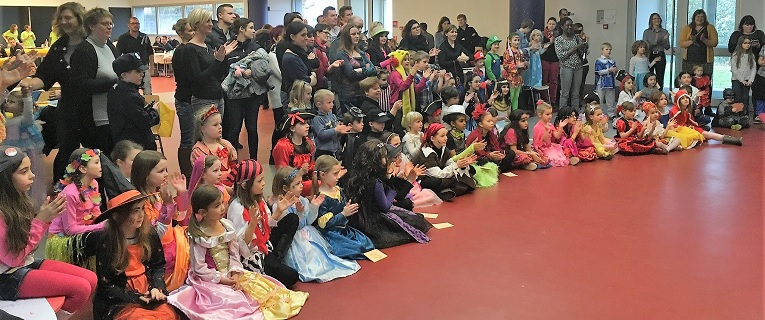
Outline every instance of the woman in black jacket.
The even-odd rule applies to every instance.
[[[380,63],[388,59],[388,55],[391,51],[387,43],[389,31],[385,30],[381,22],[373,22],[369,30],[370,40],[366,51],[372,64],[377,67],[380,67]]]
[[[226,107],[226,112],[223,117],[223,138],[236,145],[239,140],[243,120],[247,131],[249,152],[251,159],[257,159],[258,149],[257,121],[260,107],[264,102],[266,97],[265,93],[260,95],[251,94],[244,97],[240,97],[234,98],[229,95],[228,105]],[[236,49],[227,55],[226,60],[226,64],[231,69],[241,60],[253,52],[261,48],[253,40],[255,33],[254,24],[251,20],[244,18],[240,18],[235,20],[230,29],[231,31],[236,33],[235,39],[238,44]],[[241,73],[241,77],[253,77],[253,71],[244,66],[240,66]],[[265,50],[261,52],[265,55]]]
[[[57,107],[48,109],[54,110],[57,122],[52,126],[56,131],[55,137],[59,146],[64,146],[58,153],[54,162],[54,181],[58,181],[63,176],[71,152],[80,146],[78,137],[77,130],[72,124],[77,123],[78,119],[76,111],[78,106],[74,103],[76,94],[73,87],[70,64],[70,58],[75,49],[84,39],[86,35],[83,20],[86,11],[81,4],[74,2],[67,2],[58,7],[54,16],[53,29],[60,37],[49,49],[48,53],[38,68],[35,75],[22,81],[22,86],[29,86],[34,90],[49,90],[56,82],[61,86],[61,92]],[[55,145],[46,144],[45,151],[54,149]],[[50,126],[46,126],[45,131],[49,130]]]
[[[456,41],[457,37],[457,26],[451,25],[445,30],[446,40],[441,44],[438,59],[439,64],[443,69],[452,74],[453,78],[458,79],[461,84],[465,84],[464,75],[462,65],[473,59],[473,54],[471,53]]]
[[[167,292],[164,279],[165,267],[165,257],[160,239],[143,210],[143,199],[152,195],[142,195],[138,190],[129,190],[109,201],[110,208],[95,220],[101,221],[107,220],[104,230],[86,235],[85,256],[96,255],[98,281],[93,302],[93,314],[95,319],[181,319],[166,301]]]
[[[118,80],[111,63],[120,55],[110,40],[113,26],[112,16],[110,12],[102,8],[93,8],[86,13],[83,20],[88,36],[84,41],[80,43],[72,54],[70,62],[75,111],[71,113],[62,113],[61,116],[72,120],[66,125],[74,128],[61,133],[59,154],[71,154],[81,143],[83,147],[101,149],[105,154],[110,154],[113,146],[107,111],[107,93]]]
[[[428,44],[426,39],[421,30],[419,23],[415,20],[409,20],[405,26],[402,32],[402,39],[399,45],[399,49],[413,51],[421,51],[428,52],[429,50]]]

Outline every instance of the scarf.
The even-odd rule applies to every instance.
[[[400,98],[403,103],[402,109],[402,114],[404,115],[415,110],[416,102],[416,96],[413,83],[410,86],[401,92]],[[390,54],[391,57],[396,58],[399,62],[396,66],[395,64],[394,72],[398,72],[401,76],[402,80],[405,80],[408,76],[407,72],[401,62],[410,54],[406,51],[402,50],[396,50]],[[402,116],[401,124],[405,127],[408,125]],[[425,82],[425,79],[420,80]]]
[[[410,35],[410,36],[404,38],[401,43],[399,47],[402,49],[406,50],[419,51],[423,51],[428,52],[428,46],[426,38],[422,35],[415,37]]]
[[[254,233],[254,237],[252,243],[256,245],[259,251],[265,254],[269,254],[268,247],[268,243],[270,236],[271,229],[268,225],[268,217],[264,201],[259,201],[258,204],[259,214],[257,218],[258,219],[256,231],[255,229]],[[248,209],[246,207],[243,212],[243,220],[248,223],[252,220]]]

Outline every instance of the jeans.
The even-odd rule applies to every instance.
[[[735,101],[740,102],[744,104],[744,110],[748,115],[749,111],[749,105],[751,86],[745,86],[741,81],[737,80],[732,80],[732,87],[734,91],[735,95]]]
[[[755,112],[754,116],[756,117],[760,114],[761,114],[765,113],[765,100],[758,100],[754,101],[755,108]]]
[[[560,71],[559,62],[549,62],[543,60],[542,63],[543,75],[542,73],[543,80],[543,84],[547,84],[549,86],[550,98],[549,96],[550,103],[554,105],[557,101],[558,79],[558,75]]]
[[[615,116],[616,103],[615,88],[596,88],[596,92],[600,98],[601,106],[605,115],[609,116]]]
[[[561,80],[561,88],[560,107],[569,106],[573,107],[579,110],[581,109],[579,91],[582,81],[582,68],[574,69],[566,67],[562,67],[560,72]]]
[[[236,145],[239,140],[239,135],[241,131],[243,121],[244,121],[247,133],[250,158],[257,160],[258,148],[258,136],[257,127],[258,115],[260,110],[260,106],[264,101],[265,95],[260,95],[242,99],[228,99],[227,111],[223,119],[223,138]]]
[[[183,102],[176,99],[175,102],[176,113],[178,117],[181,135],[180,144],[179,148],[192,148],[195,143],[195,130],[194,111],[192,108],[191,103],[187,102]]]

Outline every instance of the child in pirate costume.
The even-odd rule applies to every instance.
[[[454,151],[449,148],[447,140],[447,129],[441,124],[433,123],[425,130],[423,143],[421,151],[411,159],[413,164],[426,167],[425,175],[420,178],[420,186],[434,191],[443,201],[448,201],[457,196],[469,193],[476,188],[476,183],[470,171],[471,165],[478,159],[473,153],[473,148],[481,146],[485,142],[477,142],[458,156],[454,155]]]
[[[285,133],[285,137],[280,139],[273,148],[273,156],[276,169],[288,166],[302,170],[303,182],[303,196],[310,196],[312,185],[311,173],[314,167],[314,157],[315,147],[313,141],[308,137],[309,129],[309,122],[315,115],[304,111],[295,111],[287,114],[278,124],[277,129]]]

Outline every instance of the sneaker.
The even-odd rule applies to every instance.
[[[442,200],[446,202],[448,202],[452,200],[456,195],[456,194],[452,189],[448,188],[443,190],[442,190],[438,193],[438,197]]]
[[[756,118],[755,116],[754,123],[757,124],[763,124],[765,121],[765,113],[760,113]]]
[[[658,154],[662,154],[664,155],[669,154],[670,151],[664,148],[658,147],[657,147],[653,149],[653,153]]]
[[[530,163],[525,166],[524,167],[525,170],[532,171],[536,170],[538,168],[537,164],[533,163]]]
[[[738,131],[742,129],[742,126],[739,124],[735,124],[730,127],[730,129]]]
[[[571,157],[570,159],[569,157],[570,163],[570,165],[574,166],[578,164],[580,161],[581,160],[577,157]]]

